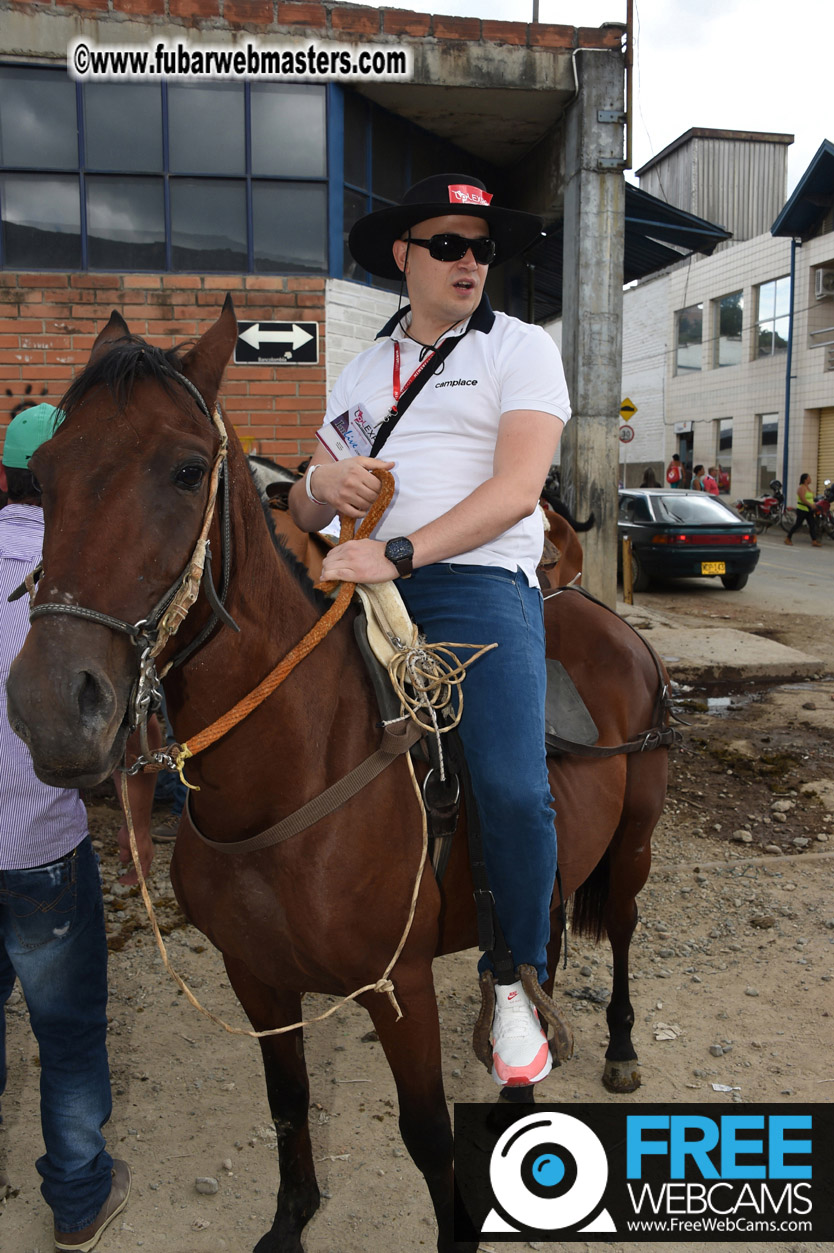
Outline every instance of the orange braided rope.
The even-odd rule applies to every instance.
[[[299,642],[261,683],[224,715],[188,741],[173,748],[172,753],[184,782],[182,771],[186,760],[217,741],[261,704],[288,676],[292,671],[324,638],[343,616],[354,594],[355,583],[342,583],[333,604],[305,637]],[[388,471],[374,470],[374,474],[381,482],[381,489],[371,508],[354,535],[355,521],[342,515],[340,543],[352,538],[366,538],[377,524],[390,503],[394,489],[394,479]],[[335,583],[320,584],[322,590],[329,592],[335,587]]]

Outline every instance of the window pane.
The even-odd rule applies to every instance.
[[[757,354],[760,358],[772,355],[773,341],[772,323],[759,326],[757,339],[758,343],[757,348]]]
[[[774,333],[773,338],[773,349],[774,353],[783,353],[787,351],[787,345],[789,330],[789,317],[783,317],[777,318],[773,326]]]
[[[344,236],[343,269],[343,278],[361,281],[367,280],[367,272],[355,262],[349,251],[348,244],[348,239],[350,231],[355,222],[367,212],[367,196],[345,189],[344,194],[343,221]]]
[[[372,162],[374,195],[399,201],[406,190],[406,164],[408,137],[406,125],[399,119],[379,109],[374,109],[372,125]]]
[[[368,105],[366,101],[355,93],[346,91],[344,97],[344,175],[345,181],[367,189],[367,159],[366,154]]]
[[[0,165],[42,169],[59,168],[78,168],[78,146],[75,84],[63,73],[33,68],[4,68],[0,69]]]
[[[324,177],[326,173],[326,136],[325,91],[322,87],[261,84],[254,84],[251,89],[252,139],[252,175],[307,177]]]
[[[325,186],[312,184],[253,183],[254,267],[257,272],[321,272],[327,269],[327,194]]]
[[[678,373],[689,371],[699,371],[701,367],[702,335],[702,305],[699,304],[677,312],[677,344],[676,367]]]
[[[175,173],[226,174],[245,174],[244,85],[236,83],[215,83],[203,86],[168,85],[170,170]]]
[[[165,241],[163,184],[161,179],[89,177],[86,182],[87,200],[88,254],[90,268],[122,270],[160,270],[165,268]]]
[[[716,359],[714,363],[720,367],[738,364],[741,360],[741,342],[743,319],[743,292],[737,292],[719,299],[718,304]]]
[[[0,176],[0,205],[3,221],[3,260],[7,267],[46,269],[62,268],[79,269],[81,264],[79,183],[77,176],[21,175]]]
[[[85,135],[85,155],[87,168],[107,170],[162,172],[162,143],[161,92],[159,86],[140,83],[121,84],[113,83],[85,83],[84,88]]]
[[[774,317],[776,284],[772,282],[770,283],[762,284],[759,289],[759,300],[758,315],[759,321],[765,321]]]
[[[758,465],[758,488],[761,493],[769,491],[770,482],[777,477],[778,414],[774,413],[767,413],[760,416],[760,431]]]
[[[716,467],[717,472],[716,476],[720,492],[724,494],[730,491],[732,469],[733,419],[721,419],[719,426],[719,452]]]
[[[245,183],[214,180],[182,179],[171,181],[172,254],[173,266],[178,270],[238,272],[247,270]]]
[[[776,281],[774,285],[775,292],[774,297],[774,313],[777,318],[789,314],[790,310],[790,279],[786,277]]]

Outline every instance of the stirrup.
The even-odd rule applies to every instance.
[[[567,1060],[574,1054],[574,1036],[570,1027],[560,1014],[552,998],[547,995],[539,983],[536,969],[529,965],[521,965],[516,972],[531,1003],[539,1013],[540,1020],[551,1028],[553,1033],[548,1043],[555,1065]],[[485,971],[480,974],[481,1006],[473,1031],[473,1050],[477,1059],[482,1063],[491,1075],[493,1067],[493,1052],[490,1036],[495,1010],[495,992],[494,977],[492,971]]]

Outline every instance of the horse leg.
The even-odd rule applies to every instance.
[[[302,1030],[260,1038],[270,1112],[277,1132],[280,1179],[275,1217],[271,1230],[258,1241],[253,1253],[302,1253],[301,1233],[319,1206],[320,1196],[314,1169],[308,1122],[309,1084],[304,1056]],[[301,997],[295,993],[280,993],[259,981],[243,964],[229,957],[223,957],[231,984],[254,1028],[262,1030],[301,1020]]]
[[[405,1016],[397,1022],[388,999],[378,994],[361,998],[372,1019],[395,1081],[399,1104],[399,1127],[405,1147],[426,1181],[438,1224],[438,1253],[476,1253],[479,1240],[454,1242],[454,1211],[455,1189],[453,1166],[453,1139],[442,1081],[440,1035],[436,997],[431,976],[409,979],[408,973],[397,970],[395,974],[396,996]]]
[[[662,770],[662,786],[658,787],[658,756],[655,752],[635,755],[629,764],[627,789],[622,818],[610,851],[610,885],[604,913],[604,921],[613,956],[613,974],[612,995],[607,1010],[609,1038],[602,1084],[612,1093],[628,1093],[636,1090],[641,1084],[641,1072],[631,1036],[635,1016],[629,995],[629,948],[638,918],[636,898],[647,880],[651,862],[650,838],[664,804],[666,772]]]

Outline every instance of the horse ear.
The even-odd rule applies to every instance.
[[[106,352],[114,341],[124,338],[130,335],[128,326],[124,318],[114,309],[107,324],[98,335],[91,350],[90,364]]]
[[[197,388],[210,407],[216,399],[226,366],[233,353],[238,335],[238,326],[231,295],[227,294],[221,313],[218,319],[182,359],[182,371]]]

